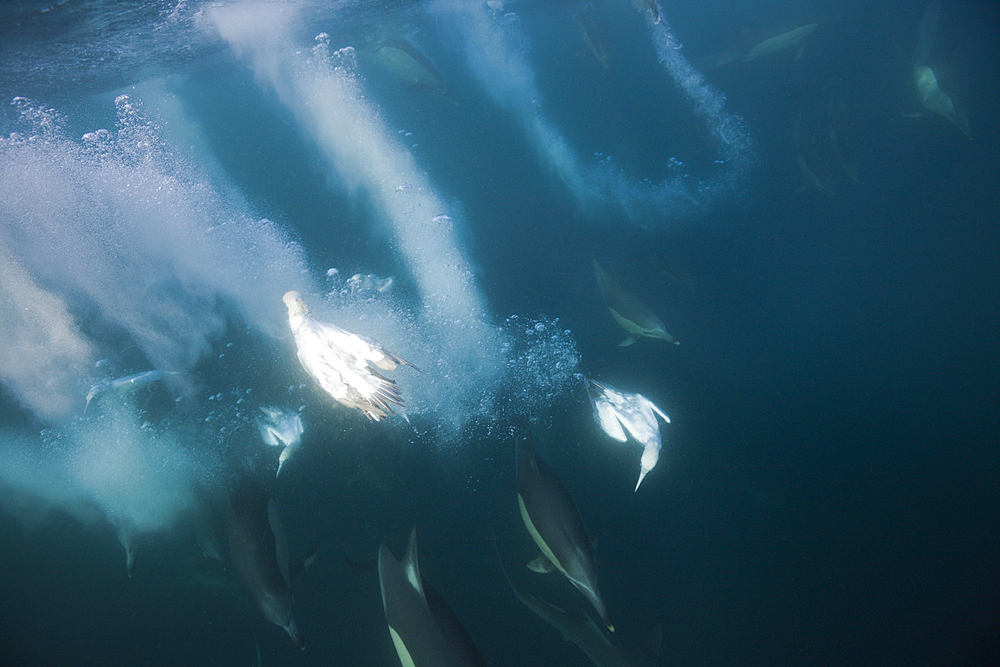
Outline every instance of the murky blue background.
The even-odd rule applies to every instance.
[[[531,428],[539,451],[573,494],[596,547],[602,590],[619,635],[662,665],[988,665],[998,658],[1000,495],[998,344],[998,10],[992,2],[943,3],[929,64],[971,127],[972,140],[939,116],[917,117],[911,61],[924,3],[666,3],[661,10],[688,57],[752,140],[740,173],[720,178],[720,145],[658,60],[641,12],[624,0],[589,3],[510,2],[543,114],[585,164],[610,159],[635,183],[703,182],[710,191],[671,214],[582,207],[510,108],[494,102],[469,70],[462,32],[439,6],[416,3],[331,3],[302,7],[287,49],[308,55],[318,32],[329,33],[330,50],[355,46],[363,96],[444,201],[488,321],[518,353],[484,350],[507,371],[473,419],[459,397],[434,394],[436,356],[385,323],[418,311],[420,288],[378,203],[364,185],[351,189],[289,105],[210,27],[209,6],[195,3],[6,3],[0,13],[0,87],[3,172],[34,183],[29,204],[3,205],[0,253],[8,299],[24,266],[39,288],[59,297],[93,352],[84,365],[62,361],[49,345],[8,349],[0,398],[0,495],[0,659],[5,664],[257,664],[290,664],[396,665],[372,560],[383,541],[400,554],[412,524],[418,525],[422,573],[448,601],[491,665],[587,665],[587,657],[517,601],[499,570],[492,537],[520,581],[533,581],[519,564],[536,555],[516,510],[513,434]],[[114,321],[117,294],[143,279],[114,279],[119,253],[145,259],[117,276],[159,275],[135,293],[157,322],[158,303],[198,311],[199,338],[182,346],[192,383],[123,399],[173,453],[202,482],[224,486],[235,468],[252,470],[271,484],[296,556],[321,543],[320,557],[294,584],[296,618],[308,648],[300,654],[280,629],[265,622],[221,566],[202,557],[185,526],[172,523],[145,536],[131,580],[114,529],[102,518],[80,519],[81,497],[60,499],[56,469],[75,470],[77,435],[100,433],[102,415],[82,414],[85,390],[98,380],[156,367],[157,343],[139,343],[133,321]],[[391,374],[414,400],[412,419],[375,423],[330,402],[299,367],[279,300],[287,278],[316,286],[306,301],[350,329],[352,323],[424,369]],[[670,414],[659,465],[632,494],[640,448],[615,444],[594,425],[581,375],[648,396]],[[591,254],[654,309],[681,346],[644,338],[628,348],[597,293]],[[114,200],[119,222],[131,229],[128,202],[149,164],[178,187],[150,212],[205,195],[193,214],[170,213],[132,248],[90,202]],[[405,86],[363,56],[365,47],[386,31],[402,33],[437,66],[448,94]],[[256,404],[304,406],[303,449],[274,482],[276,453],[261,444],[253,422]],[[702,57],[812,22],[821,22],[801,51],[714,69],[698,65]],[[398,287],[385,301],[337,300],[344,279],[356,272],[396,276]],[[55,415],[12,378],[26,367],[46,374],[77,403]],[[573,15],[594,17],[610,63],[605,72],[580,36]],[[821,156],[832,192],[804,187],[796,155]],[[443,356],[462,331],[415,317],[409,336],[437,335]],[[586,611],[577,592],[556,579],[536,583],[546,597]],[[101,127],[112,133],[110,159],[74,153]],[[832,126],[853,166],[840,172],[824,150]],[[185,233],[227,224],[231,235],[210,246]],[[272,241],[289,253],[281,265],[254,272]],[[139,120],[123,118],[114,101],[125,93],[140,106]],[[94,238],[100,271],[72,264]],[[88,479],[82,485],[107,512],[99,491],[121,483]],[[129,158],[149,147],[134,131],[153,124],[153,157]],[[108,162],[125,167],[97,180],[87,169]],[[91,194],[59,205],[67,187]],[[17,331],[21,309],[0,311]],[[115,502],[136,508],[129,485]]]

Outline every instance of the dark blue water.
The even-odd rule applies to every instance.
[[[1000,656],[1000,418],[997,200],[999,13],[992,3],[943,3],[925,64],[912,61],[924,3],[669,3],[657,23],[626,0],[588,3],[510,2],[499,12],[469,4],[349,3],[299,6],[294,21],[259,19],[275,6],[162,4],[8,3],[0,12],[0,137],[0,328],[7,343],[0,359],[0,662],[14,665],[258,664],[292,664],[396,665],[373,563],[380,543],[402,554],[412,524],[418,527],[422,575],[441,593],[492,665],[588,665],[587,657],[518,601],[504,579],[493,544],[521,584],[569,609],[590,610],[560,575],[535,575],[520,565],[538,555],[517,510],[513,442],[526,431],[574,497],[596,548],[602,594],[637,665],[991,665]],[[295,616],[308,648],[303,653],[256,611],[228,568],[203,556],[194,538],[190,510],[203,493],[223,493],[247,474],[264,482],[280,507],[293,557],[320,546],[317,561],[294,581]],[[319,317],[374,338],[422,369],[390,372],[408,398],[408,416],[376,423],[331,401],[300,368],[280,297],[297,288]],[[658,465],[633,494],[641,447],[612,442],[594,422],[582,380],[585,375],[648,397],[670,414]],[[592,255],[659,315],[680,346],[645,337],[629,347],[599,298]],[[255,423],[261,404],[300,411],[305,427],[301,449],[276,481],[277,451],[262,444]],[[432,61],[446,91],[405,85],[368,55],[387,33]],[[711,68],[701,59],[810,23],[820,24],[801,44],[758,60]],[[152,368],[182,371],[181,379],[83,407],[92,384]],[[911,73],[918,64],[930,66],[972,134],[921,107]],[[135,575],[127,578],[114,520],[141,524]],[[356,272],[396,278],[389,294],[351,294],[345,280]],[[668,31],[697,80],[674,68],[655,42]],[[490,36],[503,38],[497,70],[475,68]],[[359,116],[311,92],[333,82]],[[585,23],[607,70],[582,37],[574,16]],[[332,59],[310,50],[325,31]],[[249,38],[231,31],[248,25],[269,28]],[[720,110],[698,110],[697,93]]]

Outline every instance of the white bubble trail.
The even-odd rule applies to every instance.
[[[224,330],[223,303],[234,306],[250,326],[269,333],[284,320],[279,296],[290,286],[308,289],[301,252],[273,223],[253,217],[245,201],[220,191],[204,172],[161,140],[156,123],[144,113],[138,100],[125,95],[117,98],[118,126],[114,131],[96,130],[75,141],[65,136],[57,113],[17,100],[24,131],[0,139],[0,254],[5,255],[0,274],[0,329],[18,346],[0,356],[0,381],[22,405],[44,420],[56,420],[83,408],[87,388],[105,377],[86,377],[95,356],[116,353],[124,333],[154,368],[188,372],[211,351],[211,345]]]
[[[616,207],[634,221],[644,222],[650,218],[675,220],[706,211],[715,204],[737,195],[741,179],[752,160],[752,142],[740,118],[725,110],[725,96],[711,88],[682,54],[680,44],[667,23],[658,4],[651,0],[643,11],[660,64],[693,106],[695,114],[706,124],[718,152],[715,170],[706,178],[691,178],[684,174],[674,174],[657,183],[630,177],[607,159],[593,166],[583,163],[556,127],[545,117],[533,67],[528,59],[528,43],[516,14],[495,12],[484,4],[441,0],[432,5],[440,15],[453,19],[464,41],[466,62],[473,75],[493,101],[519,118],[541,161],[550,167],[573,196],[583,215],[603,214]]]
[[[251,3],[214,9],[208,14],[215,28],[237,55],[248,61],[260,85],[274,91],[351,190],[363,189],[392,231],[394,244],[418,288],[420,304],[415,324],[397,310],[387,309],[381,318],[367,317],[382,324],[379,331],[364,331],[423,369],[419,379],[403,384],[409,415],[422,408],[436,410],[436,419],[457,429],[473,414],[505,368],[499,352],[503,335],[491,320],[449,218],[440,214],[449,207],[420,168],[398,134],[382,119],[377,106],[367,100],[355,72],[355,52],[350,46],[331,53],[328,37],[321,33],[309,55],[294,50],[292,34],[295,23],[294,6]]]

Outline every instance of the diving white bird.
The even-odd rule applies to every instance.
[[[670,423],[669,417],[649,400],[640,394],[622,392],[592,379],[587,380],[587,390],[595,411],[595,418],[606,433],[616,441],[624,443],[627,439],[625,429],[645,448],[641,457],[641,469],[635,489],[636,491],[644,478],[656,465],[661,447],[661,437],[656,415],[660,415],[666,423]]]
[[[260,410],[267,418],[258,418],[257,424],[263,440],[267,445],[284,447],[279,456],[279,465],[275,476],[280,475],[281,468],[296,452],[301,442],[301,438],[304,428],[299,414],[295,412],[286,412],[278,408],[269,406],[260,406]]]
[[[379,343],[347,331],[335,325],[315,320],[298,292],[289,291],[282,298],[288,310],[289,322],[297,348],[297,355],[305,370],[317,380],[323,389],[344,406],[362,410],[369,419],[377,421],[394,413],[389,404],[403,405],[402,391],[393,381],[383,376],[375,369],[393,370],[399,365],[413,365],[382,347]]]

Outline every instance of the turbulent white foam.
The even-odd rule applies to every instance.
[[[453,356],[453,336],[463,337],[471,333],[461,322],[449,335],[436,334],[434,325],[423,321],[398,294],[358,293],[335,270],[331,276],[331,288],[319,308],[318,316],[363,335],[376,338],[390,350],[420,366],[420,374],[405,368],[398,369],[393,376],[403,390],[406,403],[404,412],[418,430],[432,429],[439,445],[459,445],[471,431],[484,434],[527,420],[536,420],[550,414],[552,407],[579,388],[582,377],[579,371],[580,356],[571,332],[560,327],[557,321],[513,315],[490,332],[497,346],[483,353],[490,355],[491,370],[487,378],[476,367],[462,367]],[[402,421],[387,422],[402,427]]]
[[[222,302],[235,306],[248,323],[267,332],[283,320],[280,295],[292,286],[308,290],[301,253],[274,224],[251,217],[248,206],[218,191],[204,173],[164,145],[152,120],[146,117],[136,100],[124,95],[117,100],[119,121],[116,131],[97,130],[74,142],[59,130],[58,116],[20,100],[26,132],[0,140],[0,247],[6,256],[0,275],[0,309],[5,313],[0,326],[19,347],[0,356],[0,380],[24,406],[45,419],[57,419],[82,406],[85,387],[92,383],[80,376],[104,341],[85,338],[76,319],[86,314],[92,331],[110,326],[127,334],[153,366],[168,370],[190,370],[211,348],[211,343],[224,329]]]
[[[210,453],[195,459],[176,430],[157,429],[145,422],[124,402],[107,409],[98,420],[82,420],[44,431],[38,439],[0,433],[0,495],[7,511],[28,522],[38,522],[52,510],[64,511],[87,523],[106,518],[118,528],[126,527],[137,533],[167,532],[196,506],[195,489],[209,481],[216,467],[207,463]]]
[[[453,19],[465,43],[466,61],[473,75],[495,103],[506,108],[520,119],[541,160],[550,167],[576,199],[581,211],[588,215],[605,211],[608,204],[618,207],[633,220],[640,220],[652,213],[662,219],[673,220],[704,210],[717,202],[733,195],[750,160],[752,144],[740,118],[725,111],[725,97],[712,89],[681,53],[680,45],[663,16],[662,10],[644,12],[661,65],[692,104],[695,112],[705,123],[716,142],[719,155],[714,172],[709,179],[693,179],[682,173],[670,176],[657,184],[631,178],[607,159],[594,166],[584,164],[558,130],[545,118],[533,69],[527,57],[528,45],[515,14],[495,12],[483,3],[440,0],[432,5],[440,15]]]
[[[0,245],[0,338],[5,342],[0,348],[0,376],[7,387],[24,403],[34,407],[39,416],[45,419],[57,418],[69,412],[76,403],[80,386],[72,379],[85,373],[94,354],[93,347],[81,333],[62,298],[39,287],[17,258]]]

